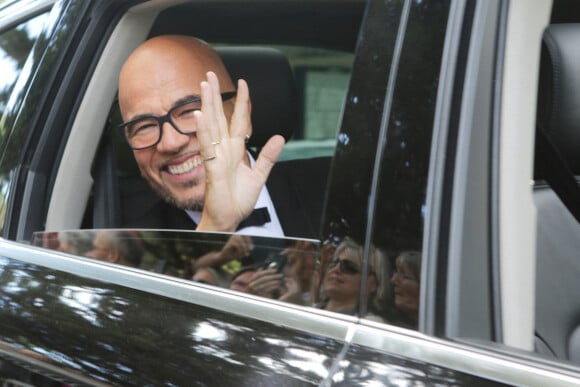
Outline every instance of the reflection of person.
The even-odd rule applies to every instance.
[[[237,273],[235,273],[230,282],[229,289],[247,293],[249,291],[248,287],[251,280],[256,270],[253,266],[242,267]]]
[[[69,231],[65,232],[58,232],[58,245],[57,249],[60,251],[66,252],[71,254],[82,255],[93,248],[93,242],[92,233],[89,233],[81,231]]]
[[[316,263],[312,282],[312,300],[315,305],[321,302],[321,289],[324,277],[328,269],[328,266],[331,261],[338,246],[342,238],[332,236],[324,240],[320,249],[319,259]]]
[[[286,287],[288,291],[293,293],[287,295],[286,300],[297,304],[311,305],[313,301],[312,293],[314,285],[315,275],[315,268],[319,254],[316,245],[307,241],[295,241],[292,246],[284,250],[282,253],[287,256],[287,262],[285,270],[286,277]]]
[[[393,286],[395,313],[393,322],[397,323],[398,319],[402,325],[416,327],[418,319],[420,281],[421,253],[417,251],[404,251],[399,254],[395,262],[397,268],[393,273],[390,281]]]
[[[156,192],[170,205],[162,212],[165,219],[147,217],[135,222],[134,227],[185,228],[184,222],[200,230],[233,232],[255,208],[267,207],[270,220],[262,226],[250,227],[252,235],[283,236],[284,219],[279,219],[274,206],[276,202],[285,203],[284,197],[274,201],[264,184],[284,145],[284,139],[278,135],[271,137],[255,161],[245,149],[245,141],[252,133],[250,117],[251,106],[247,84],[242,80],[238,81],[237,90],[217,53],[208,45],[196,39],[183,36],[160,36],[148,40],[134,51],[123,66],[119,82],[119,102],[124,122],[123,128],[142,175]]]
[[[196,259],[194,263],[194,271],[204,267],[218,267],[232,261],[236,260],[240,261],[249,256],[254,247],[253,242],[251,237],[244,235],[231,235],[222,249],[218,251],[211,251]]]
[[[85,254],[87,257],[128,266],[139,267],[143,253],[144,252],[139,240],[136,237],[134,233],[126,231],[98,230],[96,233],[93,243],[93,248]]]
[[[254,294],[300,305],[312,305],[312,287],[314,271],[318,254],[317,246],[308,241],[296,240],[277,255],[266,260],[262,266],[256,270],[248,285],[248,293]]]
[[[197,270],[191,279],[195,282],[218,286],[220,282],[218,273],[213,269],[208,267],[204,267]]]
[[[357,309],[359,302],[359,290],[361,286],[363,249],[362,246],[347,238],[337,247],[333,257],[328,266],[323,281],[324,300],[316,305],[319,308],[335,312],[353,315],[357,313]],[[375,270],[378,253],[374,250],[370,257],[369,264],[369,274],[367,278],[366,289],[366,296],[367,300],[371,301],[378,288],[378,283]]]
[[[277,299],[282,297],[288,292],[285,281],[286,277],[284,271],[287,269],[278,270],[278,268],[271,268],[263,267],[257,269],[253,275],[248,285],[248,293],[258,295],[264,297]],[[298,287],[297,282],[293,281],[294,288]]]

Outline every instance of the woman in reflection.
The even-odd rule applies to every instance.
[[[420,280],[421,253],[418,251],[404,251],[399,254],[395,262],[396,268],[391,277],[390,281],[393,287],[394,300],[393,323],[407,327],[416,329],[418,320]]]
[[[359,298],[359,290],[361,285],[362,273],[362,266],[363,250],[362,246],[347,238],[337,247],[332,259],[328,265],[323,281],[323,290],[324,294],[323,301],[315,306],[319,308],[331,311],[345,314],[354,315],[358,312]],[[371,305],[379,286],[377,276],[375,270],[377,266],[377,261],[382,259],[378,250],[373,249],[370,255],[366,288],[366,295],[367,303]],[[364,317],[377,320],[383,320],[379,317],[371,313]]]

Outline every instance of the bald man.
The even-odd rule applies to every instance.
[[[132,149],[141,173],[155,192],[171,205],[159,212],[165,217],[178,217],[186,214],[193,230],[235,232],[255,208],[268,208],[269,221],[260,226],[248,226],[245,233],[255,235],[283,236],[284,232],[265,182],[284,145],[283,136],[275,135],[265,145],[255,161],[246,150],[245,144],[252,132],[250,116],[251,108],[248,86],[244,80],[239,80],[235,87],[218,54],[207,44],[197,39],[183,36],[159,36],[146,41],[131,54],[121,70],[119,82],[119,100],[125,136]],[[182,223],[176,227],[171,219],[166,226],[172,228],[184,228]],[[139,224],[142,227],[160,227],[156,224]]]

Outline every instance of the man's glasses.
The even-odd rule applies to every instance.
[[[171,109],[164,116],[149,115],[141,116],[118,126],[124,131],[125,137],[130,147],[135,150],[140,150],[152,147],[156,145],[160,142],[162,135],[162,128],[164,123],[168,122],[180,133],[186,135],[192,134],[196,132],[197,128],[195,123],[194,112],[201,109],[201,99],[198,97],[194,97],[178,104]],[[235,91],[221,94],[222,101],[226,101],[232,98],[236,95]]]
[[[360,268],[357,264],[350,260],[346,259],[339,259],[338,257],[334,257],[329,263],[328,270],[332,269],[334,267],[339,263],[339,268],[342,273],[351,275],[355,275],[361,272]]]

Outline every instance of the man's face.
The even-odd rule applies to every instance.
[[[123,118],[126,122],[142,115],[164,115],[180,101],[192,96],[200,96],[200,83],[205,80],[205,74],[212,69],[211,63],[198,60],[187,51],[169,50],[163,53],[153,50],[141,54],[128,68],[123,70],[120,83],[120,101]],[[200,153],[200,145],[196,134],[185,135],[180,133],[169,123],[165,123],[162,128],[161,139],[158,144],[150,148],[132,151],[141,173],[155,191],[167,201],[180,208],[200,211],[203,206],[206,179],[204,167]],[[224,109],[228,122],[233,111],[233,100],[224,103]],[[220,84],[224,91],[233,91],[233,86]]]

